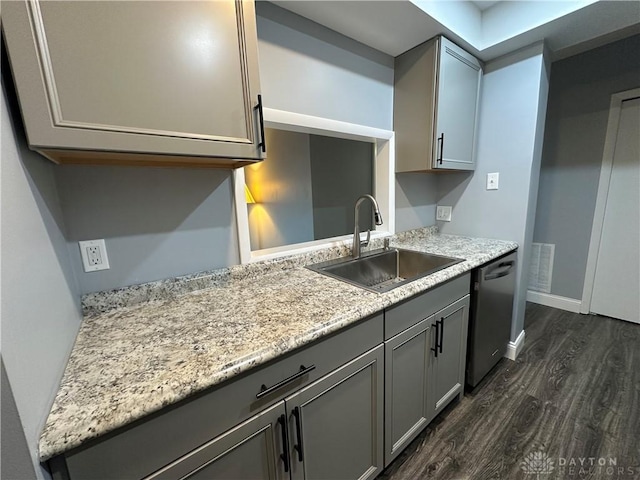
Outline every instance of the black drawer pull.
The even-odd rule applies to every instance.
[[[284,414],[278,418],[278,422],[281,426],[282,434],[282,444],[283,452],[280,456],[284,463],[284,471],[289,472],[290,465],[289,450],[289,446],[287,430],[287,422]]]
[[[315,365],[310,365],[308,368],[301,364],[300,370],[296,373],[285,379],[277,383],[270,387],[267,387],[264,383],[261,387],[260,392],[256,396],[257,399],[269,394],[291,382],[315,369]]]
[[[298,452],[298,459],[301,463],[303,460],[303,444],[301,427],[300,408],[296,406],[293,410],[293,415],[295,418],[296,426],[297,444],[294,445],[294,449]]]
[[[443,351],[444,327],[444,317],[442,317],[440,321],[440,337],[439,348],[441,355]]]

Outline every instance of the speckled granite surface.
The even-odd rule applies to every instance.
[[[85,317],[40,441],[39,454],[43,461],[120,427],[321,337],[417,293],[428,289],[518,247],[514,242],[435,234],[433,228],[402,233],[392,238],[390,245],[462,258],[466,261],[383,294],[377,294],[308,270],[304,265],[348,254],[347,247],[244,266],[110,292],[85,299]]]
[[[208,272],[204,272],[108,291],[92,293],[84,295],[82,301],[82,309],[85,316],[91,316],[124,307],[129,307],[158,300],[166,301],[177,298],[187,293],[208,288],[219,287],[226,285],[230,282],[250,278],[256,278],[267,272],[282,271],[349,255],[351,251],[350,245],[328,248],[305,254],[292,256],[246,265],[239,265]],[[399,240],[425,238],[438,233],[437,227],[433,226],[397,234],[392,238]],[[367,250],[376,249],[383,247],[383,239],[374,239]]]

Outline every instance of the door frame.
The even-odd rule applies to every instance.
[[[604,220],[607,199],[612,170],[621,111],[623,101],[632,99],[640,96],[640,87],[625,91],[612,94],[611,99],[599,181],[587,261],[580,312],[586,314],[590,313],[594,282]]]

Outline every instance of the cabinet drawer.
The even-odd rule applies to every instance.
[[[383,334],[383,315],[379,313],[297,351],[292,352],[178,404],[95,441],[66,455],[66,468],[71,478],[97,478],[106,479],[141,478],[148,475],[238,424],[304,386],[309,384],[382,342]],[[262,386],[271,387],[299,372],[301,365],[310,370],[260,398],[256,398]]]
[[[468,273],[451,280],[426,292],[417,295],[399,304],[393,306],[385,310],[384,333],[384,339],[387,340],[464,296],[470,293],[470,274]]]

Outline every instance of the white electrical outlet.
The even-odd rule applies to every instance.
[[[104,239],[97,239],[99,240],[80,241],[79,244],[81,255],[85,272],[89,272],[109,269],[110,268]]]
[[[499,182],[499,173],[497,172],[495,173],[488,173],[487,176],[487,184],[486,189],[489,190],[498,190]]]
[[[450,206],[437,206],[436,216],[436,220],[440,221],[444,221],[451,222],[452,207]]]

